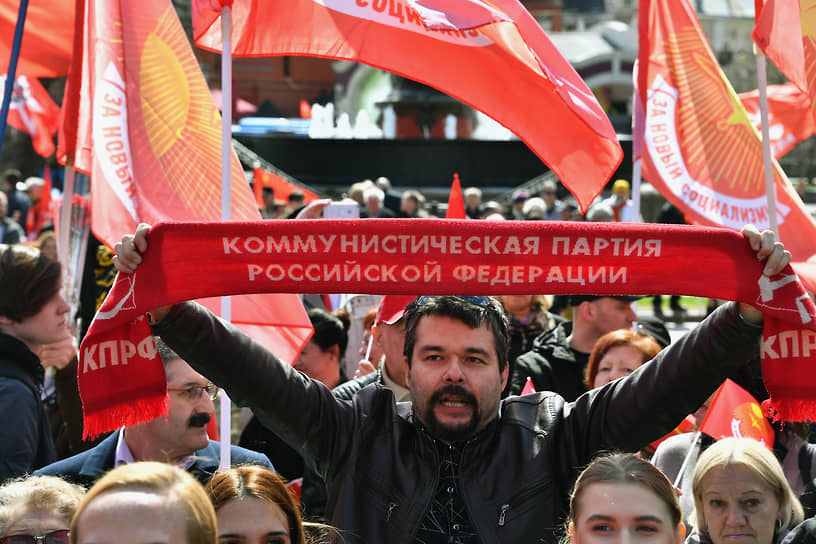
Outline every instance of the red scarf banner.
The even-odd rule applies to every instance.
[[[220,6],[231,4],[233,56],[300,55],[357,61],[389,71],[433,87],[489,115],[521,138],[575,195],[584,212],[622,161],[622,151],[611,123],[591,91],[519,0],[266,0],[262,2],[250,0],[193,0],[193,21],[195,44],[205,49],[221,52]]]
[[[789,420],[802,414],[816,416],[811,399],[816,388],[816,377],[811,371],[791,376],[786,370],[795,362],[808,368],[816,351],[816,308],[789,267],[772,279],[762,275],[762,265],[740,233],[718,228],[617,223],[501,222],[431,219],[372,219],[368,220],[299,220],[240,223],[168,223],[155,226],[149,233],[149,248],[139,269],[132,275],[119,275],[82,344],[79,378],[88,435],[158,417],[164,409],[160,362],[155,359],[152,337],[144,313],[152,308],[205,296],[266,292],[322,293],[329,292],[456,294],[521,294],[534,292],[615,295],[653,293],[684,294],[743,301],[765,311],[766,335],[761,346],[767,384],[781,417]],[[786,411],[790,385],[808,389],[799,412]],[[206,274],[202,274],[201,263],[207,263]]]
[[[669,0],[643,0],[639,6],[639,30],[638,95],[645,111],[645,129],[642,162],[643,177],[685,214],[687,220],[695,224],[725,227],[736,230],[751,222],[761,230],[769,228],[769,221],[761,142],[736,94],[722,73],[689,2]],[[777,162],[773,160],[774,182],[779,238],[793,255],[794,268],[816,254],[816,224]],[[802,269],[802,279],[810,289],[816,290],[816,276],[804,276],[808,269]]]

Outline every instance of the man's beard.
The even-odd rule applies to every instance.
[[[427,421],[423,422],[428,431],[434,438],[447,442],[459,442],[467,440],[473,437],[478,429],[479,421],[479,408],[477,398],[461,386],[449,385],[435,391],[429,400],[426,416]],[[469,421],[457,424],[444,424],[438,421],[434,413],[434,407],[441,402],[441,398],[446,395],[457,395],[461,401],[471,406],[473,412]]]

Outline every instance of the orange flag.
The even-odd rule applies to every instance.
[[[774,442],[774,432],[770,424],[763,415],[760,405],[750,394],[728,378],[717,391],[700,427],[702,432],[718,440],[725,437],[752,438],[761,442],[771,450]]]
[[[16,73],[39,78],[52,78],[66,75],[71,61],[73,32],[74,6],[73,0],[39,0],[28,3],[21,47]],[[18,15],[19,1],[0,2],[0,48],[0,65],[4,71],[8,68],[11,52],[12,39]]]
[[[816,0],[765,0],[755,14],[755,27],[752,33],[752,38],[765,54],[783,74],[801,90],[809,95],[811,102],[811,112],[813,116],[816,99]]]
[[[256,200],[263,187],[270,187],[274,189],[275,197],[278,200],[286,201],[290,193],[297,189],[304,193],[304,203],[308,203],[321,197],[313,192],[298,186],[271,172],[266,171],[262,168],[254,168],[254,180],[256,195]],[[258,201],[259,206],[263,205],[262,200]]]
[[[639,7],[639,48],[638,87],[639,97],[646,116],[643,152],[643,177],[653,184],[660,193],[674,204],[695,224],[726,227],[737,230],[750,222],[762,230],[769,227],[760,139],[735,93],[721,71],[689,3],[670,0],[643,0]],[[805,262],[816,253],[816,224],[776,161],[773,165],[780,239],[791,252],[795,262]],[[803,275],[803,281],[812,288],[816,285],[816,278]]]
[[[155,223],[171,220],[211,221],[221,219],[221,144],[220,117],[170,0],[85,0],[84,9],[79,9],[82,32],[74,57],[80,59],[66,89],[66,103],[76,106],[76,116],[66,120],[62,158],[67,158],[73,150],[76,168],[91,174],[92,231],[109,246],[134,229],[139,222]],[[284,361],[292,362],[312,333],[312,326],[298,297],[292,294],[265,294],[233,298],[232,321],[275,352]],[[234,151],[231,155],[231,219],[246,221],[260,219],[259,211]],[[205,305],[220,313],[219,299],[204,300]],[[77,122],[72,140],[69,121]]]
[[[8,124],[21,131],[30,135],[34,149],[41,156],[48,157],[54,153],[55,149],[53,138],[58,128],[60,109],[53,101],[48,93],[36,78],[20,75],[15,79],[7,120]],[[6,81],[6,75],[1,75],[0,80],[0,98]]]
[[[452,185],[447,208],[445,218],[450,219],[464,219],[467,217],[458,173],[454,173]]]
[[[584,212],[623,159],[614,129],[594,95],[519,0],[356,0],[232,0],[192,0],[195,44],[205,49],[221,51],[220,6],[226,3],[232,4],[232,54],[238,56],[281,55],[305,55],[357,61],[402,75],[436,88],[484,112],[519,136],[574,194]],[[544,126],[558,129],[541,130]]]
[[[816,119],[810,114],[811,102],[810,97],[793,84],[789,84],[767,86],[768,110],[768,120],[772,153],[777,160],[800,142],[808,138],[816,132]],[[755,90],[750,92],[738,94],[739,98],[754,127],[760,132],[761,126],[759,99],[759,91]]]

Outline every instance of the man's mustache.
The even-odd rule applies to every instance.
[[[211,418],[210,414],[206,413],[196,413],[191,416],[188,421],[188,427],[202,427],[208,424]]]
[[[448,395],[457,396],[461,398],[463,402],[473,405],[477,405],[477,399],[471,392],[460,386],[454,385],[446,385],[433,393],[430,399],[430,404],[432,405],[439,402],[443,396]]]

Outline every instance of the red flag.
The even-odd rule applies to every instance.
[[[696,423],[693,416],[689,415],[672,431],[668,434],[653,442],[645,448],[648,451],[653,453],[662,442],[671,437],[676,435],[696,431]]]
[[[211,221],[221,219],[221,145],[220,118],[170,0],[86,0],[82,37],[83,51],[77,53],[82,62],[66,100],[78,104],[76,142],[66,141],[66,154],[76,145],[75,167],[92,174],[91,196],[93,201],[92,230],[100,239],[111,245],[141,222],[155,223],[171,220]],[[290,363],[313,332],[311,324],[298,297],[290,294],[267,294],[233,299],[231,320]],[[231,219],[247,221],[261,218],[237,157],[231,153]],[[220,304],[203,301],[218,312]],[[85,402],[92,393],[82,391]],[[114,392],[119,385],[110,384]]]
[[[766,0],[761,8],[756,14],[752,38],[765,54],[783,74],[801,90],[811,97],[811,111],[813,115],[813,104],[816,97],[816,3],[809,1],[777,0]]]
[[[53,137],[58,128],[60,109],[53,101],[48,93],[36,78],[20,75],[15,79],[7,120],[8,124],[17,129],[30,135],[34,149],[41,156],[48,157],[54,153],[55,149]],[[0,94],[5,85],[7,75],[1,75],[0,80]]]
[[[801,141],[808,138],[816,132],[816,120],[810,113],[811,101],[808,95],[791,83],[781,85],[774,85],[767,87],[768,109],[768,120],[772,153],[777,160]],[[748,115],[749,119],[757,131],[761,130],[759,90],[738,94],[739,98]]]
[[[718,440],[727,437],[752,438],[765,444],[771,450],[774,442],[774,432],[770,424],[764,417],[759,403],[746,391],[728,378],[717,391],[700,427],[702,432]]]
[[[549,166],[576,197],[584,212],[620,163],[623,154],[611,124],[590,90],[518,0],[396,0],[384,1],[356,0],[269,0],[262,2],[237,0],[232,3],[233,28],[232,33],[233,54],[239,56],[279,55],[305,55],[358,61],[408,77],[434,87],[484,112],[518,135]],[[219,52],[222,46],[218,7],[222,2],[210,0],[193,0],[193,23],[196,45]]]
[[[270,187],[274,189],[275,197],[278,200],[286,201],[288,197],[293,191],[298,190],[304,194],[304,203],[308,203],[312,201],[321,198],[317,194],[292,183],[277,175],[262,168],[254,168],[254,180],[256,197],[263,187]],[[263,205],[261,200],[259,206]]]
[[[28,4],[21,47],[16,73],[36,77],[51,78],[66,75],[71,61],[73,34],[74,30],[70,22],[74,17],[74,6],[72,0],[39,0]],[[8,68],[11,52],[12,40],[18,15],[19,1],[0,2],[0,38],[0,65],[4,71]]]
[[[750,222],[762,230],[769,227],[761,143],[735,93],[720,70],[689,3],[664,0],[641,1],[639,12],[640,40],[638,82],[639,95],[646,113],[643,176],[684,213],[689,221],[697,224],[726,227],[737,230]],[[780,239],[791,252],[794,261],[803,262],[816,253],[816,224],[775,160],[773,165]]]
[[[530,377],[527,377],[527,379],[523,388],[521,392],[521,395],[525,395],[535,393],[536,391]]]
[[[447,208],[445,218],[450,219],[464,219],[467,217],[458,173],[454,173],[452,185]]]

